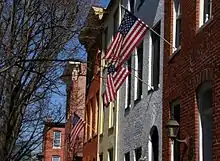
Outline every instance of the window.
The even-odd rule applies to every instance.
[[[108,150],[108,161],[113,161],[113,148],[109,149]]]
[[[137,161],[141,158],[142,152],[142,148],[140,147],[136,149],[135,150],[135,161]]]
[[[137,48],[137,54],[135,56],[135,92],[134,96],[135,102],[140,100],[142,96],[142,81],[143,75],[142,77],[143,71],[143,40]]]
[[[152,75],[152,79],[151,83],[152,83],[151,85],[153,86],[154,90],[157,90],[159,86],[160,67],[160,37],[154,33],[152,31],[152,73],[153,71]],[[160,33],[160,23],[154,27],[155,33],[156,31],[159,35]]]
[[[103,161],[103,154],[100,154],[99,157],[99,161]]]
[[[52,161],[61,161],[60,156],[52,156]]]
[[[128,152],[124,154],[124,161],[130,161],[130,152]]]
[[[212,6],[212,0],[200,0],[200,8],[199,6],[200,10],[199,21],[199,25],[200,27],[205,23],[211,18]]]
[[[126,92],[125,103],[125,109],[129,109],[129,108],[131,104],[131,75],[130,73],[126,80],[126,90],[125,94]],[[131,71],[131,56],[130,58],[127,62],[128,70]]]
[[[104,55],[106,54],[108,46],[108,28],[107,26],[104,30],[103,40],[104,39],[103,45],[103,49]],[[108,65],[105,63],[107,63],[104,58],[103,62],[103,66]]]
[[[54,134],[53,143],[53,147],[56,148],[62,147],[61,146],[61,132],[59,131],[55,131]]]
[[[180,46],[181,42],[181,15],[180,0],[174,0],[174,8],[173,19],[174,17],[173,22],[173,44],[176,48],[177,50]]]
[[[170,105],[171,111],[171,117],[174,118],[180,125],[180,105],[179,100],[177,100],[173,101]],[[180,161],[180,143],[174,140],[173,151],[173,153],[174,161]],[[180,129],[177,135],[177,139],[180,139]]]
[[[100,123],[98,124],[100,129],[99,131],[101,132],[98,134],[102,134],[104,130],[104,106],[102,97],[100,97],[99,112],[99,117]]]
[[[106,53],[108,45],[108,27],[106,27],[104,31],[104,52]]]
[[[137,10],[138,12],[143,4],[144,4],[145,0],[140,0],[139,4],[137,8]]]
[[[115,36],[116,33],[118,28],[119,22],[119,15],[118,8],[117,8],[114,14],[114,29],[113,33],[114,31],[113,35]]]
[[[158,131],[156,126],[153,126],[150,131],[149,139],[148,144],[148,161],[158,161],[159,147],[159,140]]]
[[[200,161],[207,161],[212,160],[212,86],[211,82],[207,81],[207,82],[202,83],[199,87],[197,91],[197,102],[199,110],[199,144],[200,150],[199,148],[200,157]]]
[[[134,13],[134,3],[135,5],[134,0],[129,0],[130,9],[131,13]]]

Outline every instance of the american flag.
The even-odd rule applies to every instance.
[[[85,121],[84,121],[75,113],[74,112],[72,119],[72,126],[71,130],[70,141],[71,147],[73,147],[76,139],[79,133],[82,129],[84,127]]]
[[[141,42],[144,37],[144,36],[148,29],[148,26],[142,21],[136,17],[131,13],[127,10],[125,10],[125,14],[122,20],[121,24],[118,29],[118,31],[114,39],[110,45],[104,58],[109,64],[108,71],[108,73],[106,81],[106,91],[104,94],[104,104],[107,105],[116,99],[116,95],[117,91],[126,79],[126,78],[129,74],[129,72],[127,68],[122,66],[129,58],[136,46]]]

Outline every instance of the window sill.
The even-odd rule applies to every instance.
[[[142,97],[137,98],[134,102],[134,105],[136,105],[141,101]]]
[[[130,106],[126,108],[125,107],[125,111],[124,116],[127,116],[129,114],[130,110]]]
[[[169,56],[169,62],[172,61],[175,56],[178,55],[181,50],[181,45],[172,53],[173,54]]]
[[[160,86],[160,85],[159,83],[157,87],[152,86],[152,88],[148,90],[148,95],[151,94],[156,91],[159,90]]]
[[[114,127],[113,126],[109,128],[108,131],[108,136],[113,134],[114,130]]]
[[[197,34],[200,32],[208,25],[213,21],[213,16],[211,16],[211,18],[206,22],[202,24],[199,28],[197,32]]]
[[[53,149],[61,149],[61,147],[53,147]]]

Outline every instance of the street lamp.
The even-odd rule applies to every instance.
[[[181,140],[180,140],[176,138],[179,131],[179,123],[172,117],[168,122],[166,125],[167,133],[168,136],[173,142],[174,140],[180,143],[183,143],[184,145],[183,153],[182,154],[181,161],[183,161],[183,158],[189,147],[191,137],[187,136],[185,139]]]
[[[170,139],[171,137],[171,140],[175,140],[176,137],[178,133],[179,129],[179,123],[174,119],[170,119],[166,125],[167,130],[167,134]]]

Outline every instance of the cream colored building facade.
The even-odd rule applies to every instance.
[[[119,115],[118,111],[119,99],[113,103],[110,104],[107,108],[103,106],[103,101],[102,94],[104,93],[105,89],[107,69],[106,68],[107,65],[104,60],[101,60],[101,81],[100,86],[101,91],[100,93],[99,126],[99,138],[98,142],[99,146],[98,153],[99,157],[99,161],[117,161],[118,151],[118,119]],[[104,18],[104,22],[102,38],[102,58],[106,52],[106,50],[112,41],[113,39],[113,35],[116,33],[118,25],[120,24],[121,18],[121,5],[119,0],[111,0],[108,6],[105,10]]]

